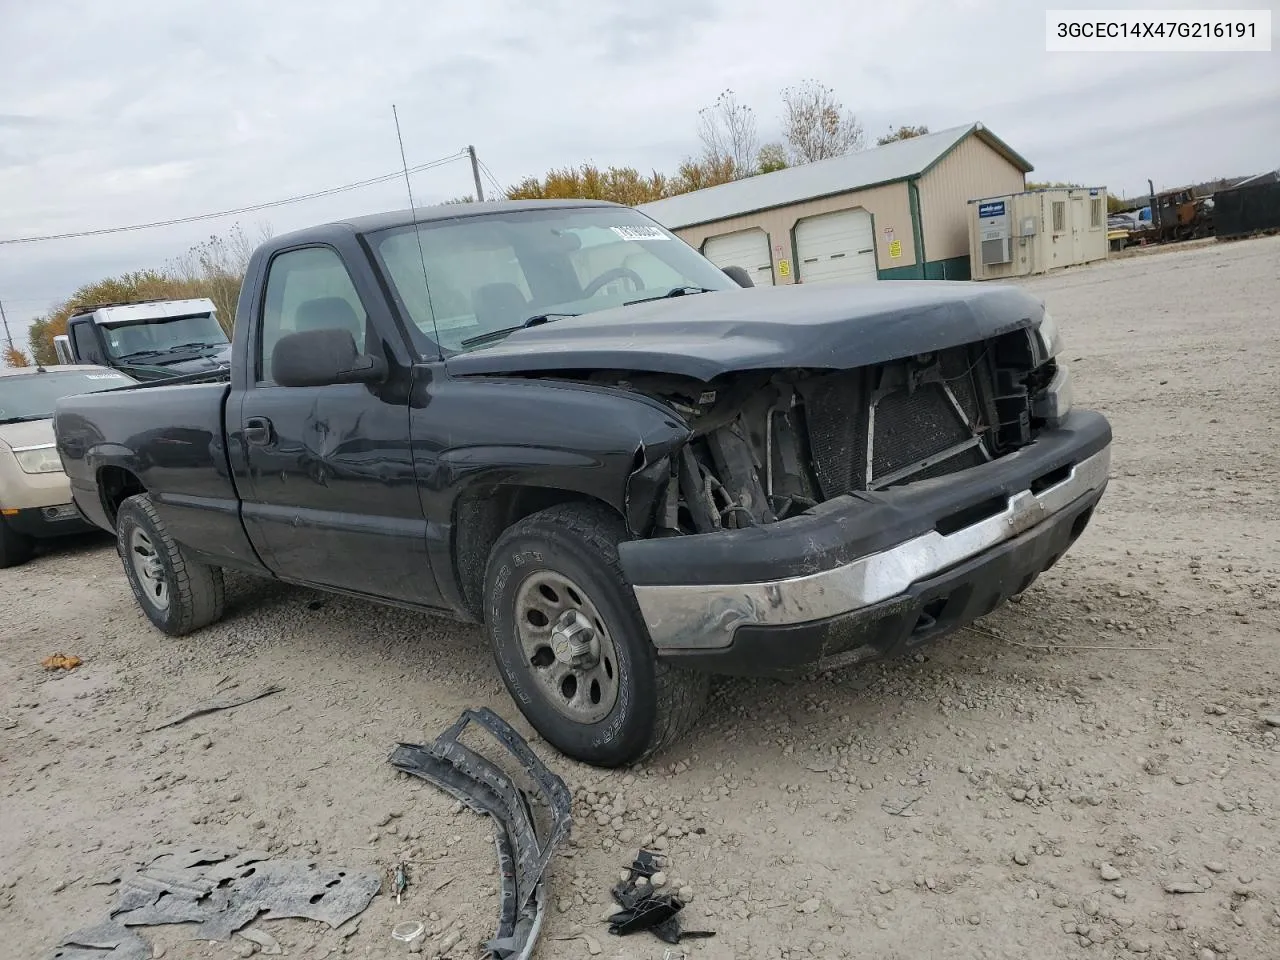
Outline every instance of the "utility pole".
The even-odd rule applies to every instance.
[[[479,166],[474,146],[468,145],[467,149],[472,169],[476,193],[476,198],[478,202],[484,202],[484,195]]]
[[[0,319],[3,323],[5,337],[10,350],[14,349],[14,344],[4,310],[2,301],[0,301]]]

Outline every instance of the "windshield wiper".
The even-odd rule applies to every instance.
[[[685,295],[716,292],[708,288],[704,288],[692,285],[681,285],[672,288],[663,294],[651,297],[640,298],[626,302],[624,305],[628,305]]]
[[[121,361],[127,361],[156,356],[169,352],[166,350],[143,350],[121,355],[115,358]]]
[[[220,342],[209,343],[209,342],[197,341],[168,347],[165,352],[170,352],[189,349],[209,349],[223,346],[224,344]]]
[[[52,419],[52,414],[33,414],[31,415],[26,415],[11,417],[0,419],[0,425],[4,425],[48,419]]]
[[[487,332],[462,340],[460,344],[464,348],[501,339],[516,331],[550,322],[556,319],[579,316],[581,314],[562,312],[553,312],[531,316],[520,324]]]

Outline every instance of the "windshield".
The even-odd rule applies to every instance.
[[[450,353],[478,348],[488,335],[523,325],[532,317],[578,315],[622,306],[638,300],[682,293],[736,289],[737,285],[691,247],[634,209],[609,207],[570,207],[500,213],[420,224],[421,255],[412,225],[378,233],[373,238],[377,254],[418,331]]]
[[[166,353],[182,348],[192,350],[228,344],[228,338],[213,314],[205,314],[156,318],[102,326],[109,355],[116,360],[132,359]]]
[[[100,371],[67,371],[0,376],[0,423],[5,423],[52,418],[56,402],[63,397],[102,391],[135,383],[134,379],[118,372],[104,369]]]

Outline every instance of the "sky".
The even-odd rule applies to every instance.
[[[1033,164],[1035,180],[1070,180],[1135,195],[1152,179],[1158,188],[1280,168],[1280,17],[1273,14],[1272,53],[1046,53],[1044,6],[1019,0],[900,0],[887,4],[760,0],[472,0],[450,4],[417,0],[184,0],[181,4],[156,0],[0,0],[0,240],[186,217],[303,194],[394,172],[401,165],[391,106],[396,103],[410,166],[456,154],[469,143],[501,185],[583,160],[667,171],[698,150],[697,113],[727,87],[755,110],[762,139],[778,137],[781,88],[811,78],[832,87],[873,138],[900,124],[924,124],[935,130],[980,120]],[[85,283],[128,270],[159,266],[214,233],[267,226],[276,233],[347,216],[407,207],[404,181],[395,181],[241,216],[97,237],[0,246],[0,296],[20,347],[27,323]],[[473,193],[470,166],[461,158],[412,177],[419,205]],[[1165,3],[1160,8],[1276,7],[1276,1]],[[1099,6],[1058,2],[1054,8]]]

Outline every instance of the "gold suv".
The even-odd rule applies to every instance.
[[[60,398],[131,385],[138,381],[118,371],[94,364],[0,369],[0,567],[16,566],[31,559],[37,541],[94,529],[80,514],[72,502],[70,487],[55,446],[53,419],[55,404]]]

